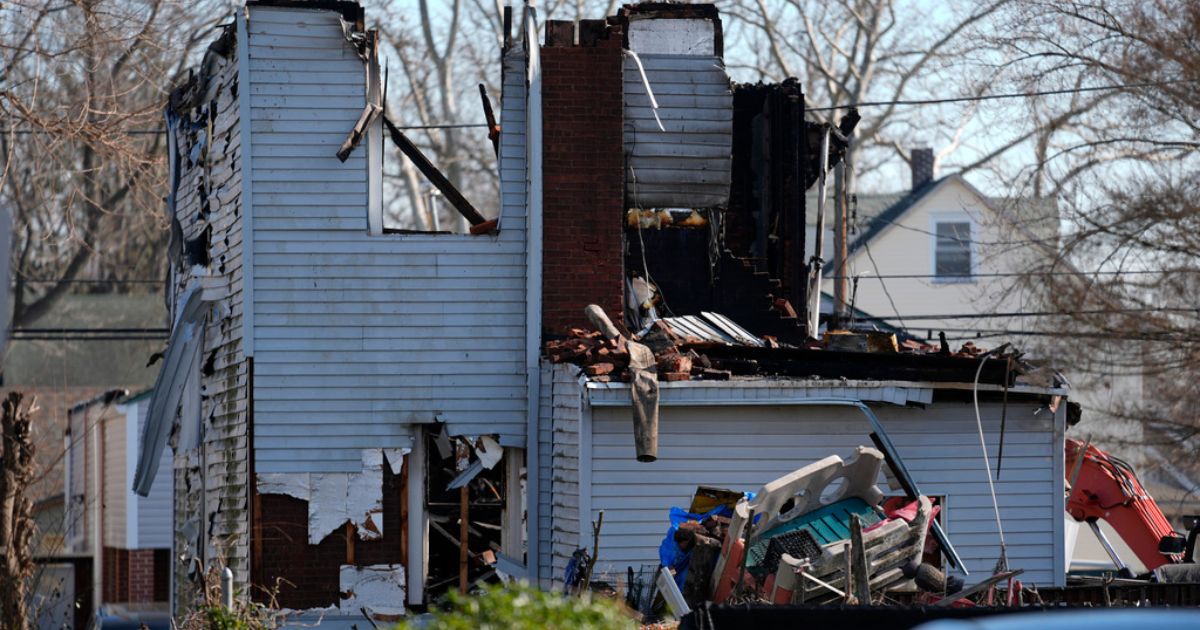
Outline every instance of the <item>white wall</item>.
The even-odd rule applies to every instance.
[[[165,448],[160,458],[156,480],[147,497],[141,497],[130,490],[137,460],[130,457],[125,487],[129,509],[127,533],[125,546],[132,549],[170,549],[173,537],[173,497],[172,468],[173,452]],[[129,448],[130,453],[139,450],[138,438],[142,435],[150,400],[148,395],[117,408],[125,413]]]
[[[364,62],[343,38],[336,12],[259,7],[252,10],[249,26],[252,134],[256,471],[262,473],[361,471],[363,449],[408,447],[411,423],[447,422],[456,433],[499,433],[505,445],[524,447],[526,393],[524,368],[525,238],[523,78],[519,61],[506,75],[502,113],[503,134],[501,144],[502,210],[499,235],[415,234],[367,235],[368,143],[361,144],[343,164],[334,155],[362,111],[365,100]],[[386,159],[399,159],[389,140]]]
[[[635,460],[629,407],[585,407],[581,429],[592,443],[581,447],[591,460],[580,463],[581,486],[591,492],[578,500],[591,508],[589,521],[605,510],[600,569],[619,571],[657,561],[657,549],[669,525],[667,514],[670,506],[687,506],[698,484],[751,491],[784,474],[830,454],[849,456],[857,445],[870,445],[868,420],[857,410],[844,408],[772,406],[761,400],[744,406],[665,406],[660,409],[659,460],[646,465]],[[946,496],[945,530],[973,574],[989,574],[999,555],[998,539],[971,405],[958,402],[934,402],[926,408],[872,405],[924,493]],[[1002,472],[996,484],[1011,566],[1025,568],[1024,582],[1038,584],[1063,583],[1062,410],[1056,418],[1036,402],[1009,402]],[[998,451],[1000,404],[984,403],[982,411],[985,432],[994,468]],[[555,530],[569,531],[571,523],[555,523]],[[572,501],[572,497],[559,497],[556,489],[555,504]],[[578,545],[578,535],[561,546]]]
[[[892,278],[881,281],[878,275],[933,275],[934,225],[938,218],[971,220],[972,238],[977,243],[973,252],[974,272],[981,274],[1023,271],[1027,266],[1028,257],[1037,253],[1032,247],[1007,245],[1024,237],[999,220],[976,193],[956,178],[949,178],[918,202],[891,225],[879,232],[869,244],[871,257],[862,247],[849,258],[850,275],[866,274],[860,281],[856,307],[878,317],[894,317],[897,311],[902,315],[931,315],[1022,311],[1028,305],[1025,293],[1014,288],[1013,278],[982,277],[967,281],[957,279],[949,281],[930,278]],[[924,337],[925,332],[959,328],[992,328],[1012,325],[1012,320],[910,320],[904,322],[912,333]],[[825,281],[824,290],[832,292],[832,281]],[[950,338],[966,336],[962,333],[947,332]]]
[[[1070,318],[1040,317],[988,317],[973,319],[902,319],[894,316],[1015,313],[1047,310],[1029,294],[1019,278],[981,275],[969,281],[926,278],[877,278],[881,275],[933,275],[934,228],[936,220],[962,217],[972,222],[974,270],[976,274],[1001,274],[1025,272],[1047,262],[1036,258],[1050,255],[1045,248],[1053,243],[1032,244],[1030,238],[1045,238],[1053,227],[1046,218],[1022,231],[987,205],[977,192],[957,177],[948,177],[895,222],[878,233],[870,243],[870,257],[862,247],[850,256],[850,276],[867,273],[860,281],[856,307],[872,316],[889,318],[890,324],[904,328],[921,339],[931,335],[930,343],[937,344],[937,333],[944,330],[956,350],[975,329],[994,331],[1056,330]],[[1054,349],[1062,340],[1000,333],[975,342],[989,348],[1008,342],[1063,371],[1072,384],[1070,396],[1084,408],[1084,422],[1076,431],[1081,440],[1087,435],[1136,464],[1145,462],[1141,448],[1133,447],[1142,437],[1141,426],[1111,414],[1122,404],[1142,400],[1142,377],[1127,367],[1104,367],[1105,356],[1112,353],[1118,363],[1140,356],[1135,343],[1107,341],[1093,351],[1087,373],[1075,365],[1055,363]],[[1020,213],[1001,206],[1000,210],[1013,217]],[[824,290],[832,294],[832,281],[825,280]]]

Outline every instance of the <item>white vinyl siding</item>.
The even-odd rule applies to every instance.
[[[637,64],[631,56],[626,56],[623,68],[625,128],[624,141],[629,166],[626,170],[626,203],[633,207],[701,207],[722,206],[728,202],[732,160],[733,96],[722,58],[711,55],[711,47],[708,55],[639,54],[658,109],[654,110]]]
[[[583,442],[589,455],[580,463],[581,493],[578,497],[558,497],[558,487],[569,494],[570,486],[556,486],[555,504],[576,502],[593,518],[604,509],[603,550],[597,572],[619,571],[657,562],[657,549],[667,529],[670,506],[687,506],[698,484],[755,491],[765,483],[830,454],[849,456],[857,445],[870,445],[870,426],[861,412],[853,408],[788,406],[790,397],[770,388],[730,386],[707,402],[686,403],[680,396],[660,408],[658,461],[647,464],[635,460],[630,407],[595,391],[579,425],[591,436]],[[871,404],[924,493],[946,497],[945,529],[973,575],[989,573],[999,554],[995,523],[971,404],[939,401],[923,407]],[[1009,402],[1002,473],[996,484],[1011,566],[1025,569],[1024,582],[1038,584],[1062,584],[1064,562],[1062,512],[1062,408],[1056,417],[1037,402]],[[1001,404],[986,401],[980,407],[993,468],[997,461]],[[577,528],[575,536],[564,539],[563,550],[580,541],[578,522],[555,522],[555,530]],[[825,396],[851,398],[849,390],[839,397],[836,386]],[[745,394],[745,403],[738,406],[736,397]],[[779,404],[772,404],[771,396],[779,396]]]
[[[100,444],[102,461],[103,486],[102,515],[104,547],[122,548],[126,547],[127,505],[131,499],[130,484],[127,476],[126,427],[124,416],[105,406],[98,405],[89,410],[97,416],[97,427],[103,430],[96,432],[101,440]]]
[[[172,470],[173,455],[170,449],[163,450],[156,479],[148,496],[141,497],[128,490],[132,482],[133,468],[129,469],[129,477],[125,485],[131,503],[129,547],[135,549],[171,549],[173,523],[172,518],[173,495]],[[136,445],[144,424],[150,401],[148,396],[124,406],[127,415],[126,422],[131,428],[131,444]]]
[[[252,154],[254,254],[255,442],[257,473],[361,472],[362,449],[409,447],[412,423],[446,422],[452,434],[499,434],[504,445],[524,448],[526,415],[525,336],[525,264],[524,79],[522,55],[508,54],[502,103],[501,174],[502,209],[499,235],[368,234],[368,147],[360,144],[343,164],[334,155],[363,110],[366,94],[364,62],[343,38],[336,12],[293,8],[254,7],[249,23]]]

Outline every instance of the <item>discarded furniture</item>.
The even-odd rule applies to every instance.
[[[884,496],[875,483],[885,458],[877,449],[859,446],[849,462],[833,455],[797,470],[764,486],[752,499],[738,502],[711,580],[713,601],[719,603],[742,598],[741,587],[753,589],[757,597],[775,603],[823,603],[845,598],[853,581],[848,579],[849,573],[859,573],[859,592],[870,598],[870,592],[912,586],[901,567],[920,562],[934,508],[924,496],[887,515],[879,506]],[[846,558],[853,538],[859,545],[856,570],[851,569],[853,558]]]

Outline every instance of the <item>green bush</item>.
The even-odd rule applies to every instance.
[[[542,591],[525,584],[488,587],[482,594],[462,595],[455,592],[450,595],[448,608],[434,613],[427,618],[403,622],[396,630],[415,630],[419,628],[430,630],[535,630],[547,629],[570,630],[627,630],[635,626],[634,621],[623,613],[617,604],[607,600],[572,598]]]

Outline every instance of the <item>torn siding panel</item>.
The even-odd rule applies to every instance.
[[[537,531],[529,533],[538,537],[538,558],[534,559],[538,565],[538,575],[542,586],[549,587],[552,583],[552,554],[551,543],[553,516],[552,509],[553,490],[552,483],[553,449],[553,390],[554,374],[563,367],[544,361],[541,364],[540,376],[538,422],[539,432],[539,441],[537,470],[538,480],[538,518]]]
[[[172,192],[173,214],[182,243],[173,243],[173,256],[179,261],[173,268],[175,302],[171,311],[179,312],[190,272],[178,263],[197,264],[203,267],[202,293],[215,302],[200,335],[203,342],[196,361],[188,364],[189,373],[199,368],[198,393],[182,402],[199,407],[184,414],[186,420],[199,419],[199,427],[189,426],[185,433],[199,436],[199,447],[175,451],[175,555],[187,561],[174,563],[177,610],[188,607],[200,574],[195,561],[206,564],[219,555],[234,570],[236,582],[244,584],[249,579],[247,505],[248,457],[248,368],[242,347],[243,287],[243,228],[240,214],[242,186],[241,124],[238,105],[239,75],[237,57],[230,45],[228,57],[210,51],[196,79],[173,94],[168,119],[172,121],[171,152],[178,171],[177,185]],[[231,28],[222,37],[232,44],[234,38]]]
[[[382,449],[365,449],[360,451],[360,461],[354,464],[355,472],[325,473],[291,472],[258,474],[256,490],[261,495],[280,494],[306,501],[308,505],[308,544],[317,545],[327,536],[341,528],[348,522],[355,526],[359,539],[369,541],[381,539],[384,532],[383,503],[382,490],[385,458],[394,475],[398,475],[404,456],[410,449],[388,449],[386,455]],[[401,526],[391,522],[392,527]]]
[[[551,401],[553,419],[552,423],[553,437],[551,476],[552,498],[551,550],[552,554],[550,578],[556,586],[560,584],[570,557],[581,544],[579,539],[580,525],[580,430],[584,408],[584,393],[580,385],[576,367],[567,365],[556,365],[553,371],[553,387]]]
[[[722,58],[711,55],[638,54],[654,99],[658,103],[657,117],[664,127],[660,129],[636,61],[628,55],[624,63],[624,93],[626,169],[626,202],[632,206],[647,208],[666,207],[692,208],[722,206],[728,202],[732,163],[733,96]]]
[[[363,62],[349,43],[332,35],[341,28],[337,12],[279,7],[252,7],[250,23],[250,77],[254,237],[255,463],[258,472],[359,473],[355,452],[368,445],[378,448],[407,448],[411,439],[405,425],[443,421],[454,435],[498,434],[505,445],[524,446],[525,426],[524,326],[525,230],[523,126],[513,116],[523,116],[524,80],[515,52],[508,52],[501,112],[501,228],[497,235],[367,235],[368,167],[366,148],[358,147],[343,164],[334,155],[361,113],[367,96]],[[310,33],[317,35],[304,46],[276,45]]]
[[[342,598],[339,608],[345,611],[365,611],[367,615],[388,617],[405,615],[405,570],[403,565],[395,564],[360,566],[345,565],[341,567],[339,585]]]

